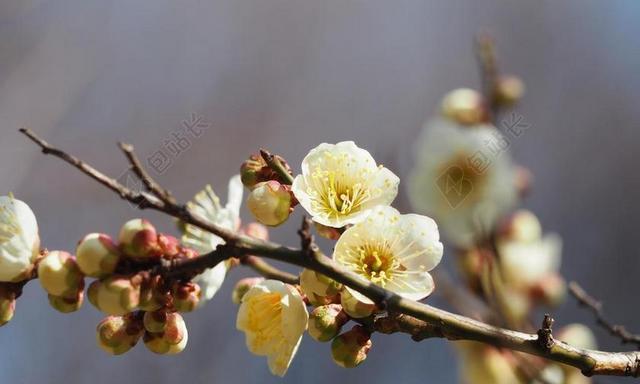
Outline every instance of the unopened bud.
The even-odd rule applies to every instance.
[[[255,222],[251,222],[244,226],[243,231],[245,235],[255,238],[263,240],[268,240],[269,236],[269,232],[267,228],[263,225]]]
[[[502,105],[506,106],[510,106],[521,100],[525,92],[525,86],[523,82],[519,77],[511,75],[503,75],[498,78],[497,81],[495,92],[496,101]]]
[[[50,251],[38,264],[38,278],[44,290],[52,295],[70,297],[75,296],[79,289],[82,289],[84,279],[83,275],[78,266],[74,257],[68,253],[63,251]]]
[[[143,319],[143,323],[146,331],[154,333],[160,333],[164,331],[167,320],[167,311],[163,309],[151,312],[145,312]]]
[[[314,225],[317,233],[322,237],[332,240],[336,240],[340,238],[341,234],[341,232],[339,228],[337,228],[326,226],[316,222],[314,222]]]
[[[172,257],[176,256],[180,253],[181,249],[179,240],[173,236],[163,234],[159,234],[157,238],[158,248],[161,255],[168,257]]]
[[[49,302],[51,307],[62,313],[69,313],[74,312],[81,308],[84,298],[84,292],[81,290],[79,290],[74,297],[64,297],[56,296],[49,294],[48,296]]]
[[[353,368],[359,365],[365,360],[372,345],[369,332],[359,325],[355,325],[351,330],[344,333],[333,339],[331,348],[332,352],[332,356],[335,363],[345,368]]]
[[[260,154],[252,154],[250,158],[244,161],[241,166],[240,170],[241,180],[244,186],[251,189],[258,183],[262,181],[263,168],[267,166],[266,162],[264,160]]]
[[[108,235],[97,233],[91,233],[83,238],[78,244],[76,251],[77,262],[80,269],[85,275],[100,278],[112,274],[115,270],[120,259],[120,254],[118,249],[112,239]]]
[[[256,185],[249,195],[247,202],[249,209],[257,220],[263,224],[271,226],[278,226],[287,220],[290,214],[292,201],[291,194],[288,189],[277,181],[272,180],[267,182],[260,183]]]
[[[542,231],[541,225],[537,217],[530,210],[520,209],[509,217],[501,226],[499,233],[499,240],[515,241],[520,242],[531,242],[541,239]]]
[[[107,314],[114,315],[123,315],[132,311],[138,306],[140,298],[140,287],[132,282],[130,278],[123,276],[113,276],[103,280],[93,282],[89,288],[88,293],[90,302],[95,305],[98,309]]]
[[[232,300],[234,304],[240,304],[244,295],[250,289],[255,285],[265,280],[264,278],[258,277],[253,277],[251,278],[244,278],[238,281],[235,286],[232,292]]]
[[[13,318],[15,311],[16,300],[16,296],[14,292],[1,284],[0,285],[0,326],[2,326],[9,322]]]
[[[527,168],[520,166],[515,166],[515,178],[514,183],[519,196],[522,199],[526,197],[531,191],[533,182],[533,174]]]
[[[304,294],[308,296],[312,294],[323,297],[326,296],[333,296],[339,293],[343,286],[330,278],[309,269],[304,268],[300,275],[300,286]]]
[[[165,329],[162,333],[145,332],[144,341],[146,347],[151,351],[158,354],[176,354],[182,352],[186,346],[188,339],[188,332],[183,318],[177,313],[168,313]]]
[[[144,330],[140,320],[137,316],[110,316],[101,321],[97,327],[97,341],[99,346],[108,353],[115,355],[119,355],[128,351],[135,346],[142,335]]]
[[[483,97],[480,93],[472,89],[460,88],[450,92],[442,99],[441,110],[443,115],[457,123],[464,125],[474,125],[479,124],[485,121],[487,113]]]
[[[341,297],[341,304],[344,310],[350,317],[355,318],[362,318],[370,316],[374,312],[376,308],[375,304],[365,303],[360,301],[351,294],[348,289],[343,289],[340,295]]]
[[[125,223],[121,229],[118,238],[121,248],[127,256],[136,259],[143,259],[152,257],[158,255],[157,232],[155,228],[149,221],[142,219],[134,219]]]
[[[314,339],[320,342],[327,342],[334,338],[340,331],[342,327],[349,319],[342,309],[341,305],[337,304],[331,304],[329,305],[321,306],[314,309],[309,315],[308,330],[309,335]]]
[[[185,283],[178,283],[174,286],[172,291],[174,308],[180,312],[190,312],[196,309],[201,299],[201,290],[198,284],[191,282]]]

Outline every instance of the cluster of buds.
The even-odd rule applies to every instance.
[[[308,332],[313,339],[320,342],[331,342],[331,349],[333,360],[339,365],[346,368],[351,368],[355,367],[364,361],[371,346],[370,333],[358,324],[350,330],[342,333],[343,326],[352,319],[358,319],[370,316],[376,311],[376,305],[360,302],[354,297],[340,284],[331,279],[312,270],[304,269],[300,275],[300,289],[305,296],[309,304],[315,307],[311,312],[309,317]]]
[[[444,117],[464,126],[474,126],[483,124],[488,122],[490,117],[489,103],[481,93],[475,90],[467,88],[460,88],[452,91],[445,95],[441,103],[441,113]],[[521,79],[516,76],[510,75],[502,75],[497,77],[493,88],[492,103],[499,107],[511,107],[518,103],[524,95],[525,87]]]
[[[376,309],[375,305],[366,304],[358,301],[341,285],[329,278],[307,269],[301,272],[299,289],[308,305],[315,307],[309,314],[307,332],[313,339],[319,342],[331,342],[331,353],[336,364],[346,368],[353,368],[364,362],[372,345],[370,338],[371,333],[360,325],[356,325],[350,330],[342,332],[343,327],[351,320],[370,316],[375,313]],[[240,304],[244,296],[253,287],[262,283],[264,278],[245,278],[238,281],[232,293],[233,303]]]
[[[201,298],[201,291],[198,285],[190,281],[164,279],[161,275],[149,274],[148,268],[166,262],[197,257],[196,252],[181,245],[176,238],[158,232],[150,222],[142,219],[135,219],[123,224],[116,242],[107,234],[93,233],[86,236],[78,243],[75,258],[63,252],[51,252],[38,264],[38,272],[41,283],[50,296],[50,301],[55,308],[65,312],[77,309],[70,298],[76,297],[81,302],[82,298],[83,276],[97,278],[88,286],[87,295],[90,303],[108,316],[97,326],[98,344],[106,351],[113,354],[122,354],[132,348],[142,336],[148,349],[156,353],[173,354],[183,351],[187,342],[187,331],[184,321],[178,312],[190,312],[196,308]]]
[[[271,168],[260,154],[254,154],[242,164],[240,172],[243,185],[250,190],[247,202],[247,206],[256,219],[261,223],[270,226],[278,226],[287,220],[295,205],[296,201],[292,194],[290,185],[275,172]],[[274,160],[281,164],[284,170],[291,174],[291,170],[285,160],[279,156],[275,155]]]
[[[495,238],[495,248],[498,257],[494,261],[492,251],[481,247],[473,248],[462,251],[460,259],[460,267],[470,286],[474,291],[481,292],[483,285],[489,280],[499,288],[496,293],[500,295],[499,300],[503,305],[505,312],[516,324],[525,319],[536,305],[552,307],[559,305],[566,296],[566,283],[559,272],[561,253],[561,242],[558,236],[551,234],[543,236],[539,220],[531,211],[520,210],[505,218],[498,227]]]

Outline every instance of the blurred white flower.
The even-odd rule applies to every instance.
[[[231,230],[237,230],[240,224],[239,213],[242,200],[243,188],[239,174],[230,178],[228,190],[228,201],[225,207],[221,206],[219,199],[208,184],[203,190],[196,194],[193,200],[186,205],[191,212],[223,228]],[[182,243],[201,254],[205,254],[213,250],[219,245],[224,243],[223,239],[211,233],[189,224],[184,224],[183,229]],[[200,306],[212,298],[222,285],[229,266],[229,262],[223,262],[195,277],[192,281],[198,284],[202,291],[202,296],[199,302]]]
[[[410,299],[419,300],[429,295],[434,290],[434,282],[429,272],[440,262],[443,252],[443,246],[439,239],[437,224],[429,217],[413,214],[401,215],[396,209],[386,206],[380,206],[373,209],[370,215],[362,222],[347,229],[337,241],[333,255],[335,261],[353,272],[374,283]],[[372,302],[360,293],[347,287],[350,293],[358,300],[367,303]]]
[[[35,215],[27,204],[11,196],[0,196],[0,281],[10,282],[11,281],[20,281],[27,277],[26,274],[31,270],[40,250],[40,240],[38,232],[38,227]]]
[[[323,143],[311,150],[303,160],[302,165],[302,175],[296,176],[292,186],[293,193],[305,210],[310,213],[314,221],[323,225],[337,228],[362,221],[374,206],[383,205],[389,205],[396,198],[399,179],[396,175],[386,168],[378,166],[369,152],[356,146],[351,140],[334,144]]]
[[[473,342],[465,341],[456,342],[457,349],[460,355],[460,374],[462,383],[467,384],[517,384],[522,382],[518,377],[514,368],[514,363],[510,358],[510,356],[496,348]]]
[[[515,170],[507,149],[508,143],[495,127],[489,125],[461,126],[446,119],[437,119],[426,122],[416,148],[416,162],[410,176],[409,197],[415,209],[432,216],[437,220],[446,237],[456,245],[463,248],[471,246],[475,241],[488,234],[495,226],[500,217],[513,207],[517,200],[517,193],[515,181]]]
[[[504,231],[505,235],[499,235],[496,244],[500,262],[500,267],[506,284],[519,288],[531,288],[550,275],[558,273],[560,267],[562,243],[561,238],[555,234],[549,234],[542,236],[541,226],[538,219],[532,212],[525,210],[520,210],[512,215],[508,231]]]
[[[304,332],[307,328],[309,316],[304,302],[301,296],[295,288],[275,280],[266,280],[255,285],[244,294],[238,313],[236,327],[245,333],[247,347],[251,353],[263,356],[267,356],[269,368],[273,375],[284,376],[296,353]]]

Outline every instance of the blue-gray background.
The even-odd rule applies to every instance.
[[[157,177],[184,200],[208,182],[224,197],[227,180],[246,155],[261,145],[283,154],[297,167],[307,150],[321,142],[354,139],[402,176],[411,167],[411,145],[423,121],[434,109],[443,93],[458,86],[477,86],[477,72],[471,47],[472,35],[484,28],[496,38],[503,70],[521,75],[528,87],[527,98],[517,110],[533,127],[512,145],[515,158],[536,173],[534,193],[525,203],[539,214],[547,231],[559,232],[565,239],[563,272],[605,300],[611,317],[640,331],[640,312],[637,308],[638,235],[640,178],[638,174],[640,75],[640,3],[633,1],[523,1],[327,0],[319,1],[279,0],[92,1],[1,0],[0,13],[0,193],[12,192],[30,204],[38,216],[44,246],[70,250],[87,231],[116,232],[121,222],[141,214],[92,181],[53,158],[45,158],[15,130],[25,125],[115,176],[126,166],[114,143],[129,140],[147,157],[162,148],[192,113],[202,115],[211,126],[182,153],[169,159],[169,168]],[[0,382],[5,383],[176,383],[282,383],[267,372],[265,359],[248,354],[242,334],[234,329],[235,309],[229,299],[230,285],[246,271],[233,271],[222,292],[203,310],[186,316],[190,331],[189,349],[177,357],[157,357],[140,346],[123,357],[110,357],[95,347],[94,327],[102,316],[88,305],[71,317],[53,312],[37,284],[29,285],[12,322],[0,330]],[[454,351],[439,339],[416,344],[404,336],[376,337],[369,358],[358,370],[344,370],[331,363],[328,346],[305,340],[284,382],[456,383]],[[559,323],[592,320],[570,300],[556,313]],[[292,224],[273,232],[274,239],[294,244]],[[144,212],[166,230],[174,230],[169,219]],[[607,349],[622,348],[599,331],[600,344]],[[400,208],[408,210],[404,188],[397,202]]]

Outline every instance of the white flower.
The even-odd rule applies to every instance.
[[[263,356],[267,356],[269,368],[273,375],[284,376],[298,348],[304,332],[307,328],[309,316],[304,302],[301,296],[295,288],[275,280],[266,280],[253,286],[243,297],[238,313],[236,327],[245,333],[247,346],[250,352]]]
[[[525,210],[519,210],[509,218],[507,227],[503,234],[499,235],[496,242],[502,273],[506,283],[517,288],[529,288],[538,283],[546,277],[557,273],[560,267],[562,242],[560,237],[555,234],[542,235],[542,228],[538,219],[532,212]]]
[[[349,224],[354,224],[363,220],[373,207],[380,205],[389,205],[396,197],[399,182],[399,178],[389,170],[381,166],[377,166],[375,161],[369,152],[356,146],[351,140],[334,144],[323,143],[311,150],[303,160],[302,165],[302,175],[296,176],[292,186],[293,193],[305,210],[310,213],[314,221],[326,226],[339,228]]]
[[[376,207],[364,221],[347,229],[336,243],[333,259],[343,266],[370,281],[409,299],[419,300],[429,295],[434,290],[434,282],[429,272],[440,262],[443,252],[443,246],[439,239],[437,224],[429,217],[414,214],[400,215],[398,211],[391,207]],[[347,287],[350,293],[360,301],[371,303],[365,296]]]
[[[409,196],[415,209],[433,216],[438,222],[447,238],[460,247],[469,247],[477,240],[492,231],[500,217],[513,207],[517,200],[517,193],[515,181],[515,170],[507,150],[509,144],[494,126],[486,125],[464,127],[442,118],[426,122],[416,148],[416,163],[410,177]]]
[[[548,234],[541,238],[530,242],[514,241],[506,241],[498,242],[498,251],[500,259],[500,265],[504,275],[506,282],[517,286],[530,287],[539,282],[544,278],[559,271],[561,259],[562,240],[557,234]]]
[[[30,271],[36,258],[39,254],[40,239],[38,232],[38,227],[35,215],[27,204],[17,199],[11,196],[0,196],[0,281],[18,281],[26,278],[25,274]]]
[[[226,206],[222,207],[218,198],[208,184],[203,190],[196,194],[192,202],[187,204],[190,211],[218,226],[231,230],[237,230],[240,224],[239,213],[242,200],[243,188],[239,174],[230,179],[228,189],[228,201]],[[223,239],[211,233],[189,224],[185,224],[183,230],[182,243],[201,254],[205,254],[212,251],[219,245],[224,243]],[[202,295],[199,306],[212,298],[222,285],[229,266],[228,262],[223,262],[195,277],[192,281],[198,284],[201,288]]]

